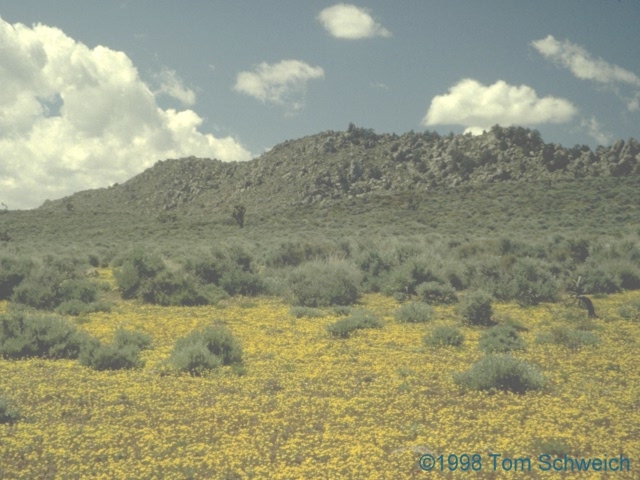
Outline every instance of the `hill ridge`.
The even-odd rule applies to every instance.
[[[174,210],[187,214],[204,209],[208,211],[228,210],[232,205],[241,203],[255,211],[310,205],[331,204],[349,198],[432,190],[440,187],[522,180],[531,181],[610,176],[617,177],[640,174],[640,143],[633,138],[618,141],[608,147],[599,147],[594,151],[585,145],[568,148],[552,143],[544,143],[538,131],[519,127],[493,127],[482,135],[440,135],[434,132],[395,134],[377,134],[372,130],[349,125],[346,131],[329,131],[283,142],[249,162],[223,162],[219,160],[191,157],[158,161],[155,165],[123,183],[106,188],[83,191],[58,200],[45,202],[39,209],[60,209],[71,203],[74,209],[100,211],[108,210],[148,214]]]

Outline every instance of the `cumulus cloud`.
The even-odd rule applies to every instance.
[[[195,104],[196,100],[196,96],[194,91],[185,87],[182,80],[180,79],[175,70],[164,68],[161,72],[156,75],[156,80],[160,83],[160,87],[154,94],[164,94],[176,99],[187,106],[191,106]]]
[[[514,125],[530,125],[546,123],[561,123],[569,121],[578,111],[568,100],[549,96],[540,99],[533,88],[525,85],[513,86],[503,81],[498,81],[492,85],[486,86],[473,79],[465,79],[450,88],[448,94],[440,95],[433,98],[427,113],[422,122],[424,126],[441,125],[461,125],[466,127],[465,133],[478,134],[496,124],[505,126]]]
[[[375,22],[367,10],[353,5],[342,3],[323,9],[318,16],[318,19],[323,26],[332,36],[342,39],[357,39],[377,37],[391,37],[392,33],[380,24]]]
[[[611,64],[602,59],[594,56],[582,47],[567,40],[559,41],[549,34],[546,38],[534,41],[531,44],[542,56],[559,65],[570,70],[575,77],[586,80],[590,80],[609,87],[621,98],[627,103],[627,108],[631,111],[638,110],[639,106],[640,91],[635,89],[640,88],[640,76],[617,65]],[[631,86],[635,92],[629,98],[619,93],[615,87],[619,85]]]
[[[39,24],[30,27],[20,24],[11,25],[0,18],[0,151],[0,200],[14,208],[33,208],[48,198],[58,198],[76,191],[124,181],[161,159],[193,155],[218,158],[225,161],[248,160],[252,156],[240,143],[231,137],[219,138],[198,131],[203,121],[193,110],[164,110],[158,107],[154,93],[139,77],[137,70],[126,54],[101,46],[91,49],[69,37],[59,29]],[[187,92],[183,100],[191,100]],[[168,79],[178,79],[170,73]]]
[[[253,72],[245,71],[238,73],[234,87],[235,91],[251,96],[265,103],[270,103],[283,106],[292,111],[300,110],[304,105],[304,99],[308,80],[324,78],[324,70],[318,66],[313,67],[299,60],[284,60],[274,64],[261,63]]]

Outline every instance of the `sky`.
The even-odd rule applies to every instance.
[[[402,134],[412,130],[479,134],[496,124],[536,128],[546,142],[574,145],[609,145],[618,139],[640,138],[640,0],[439,0],[359,1],[355,3],[288,0],[99,0],[0,0],[0,201],[13,209],[29,209],[78,191],[120,183],[152,166],[158,160],[193,156],[246,162],[282,142],[329,130],[345,130],[350,123],[382,133]]]

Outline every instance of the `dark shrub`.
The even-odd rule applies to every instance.
[[[416,293],[421,300],[429,304],[452,304],[458,301],[455,291],[451,286],[442,284],[437,282],[426,282],[417,286]]]
[[[241,295],[254,296],[264,292],[266,288],[261,278],[251,272],[242,270],[236,268],[236,269],[226,272],[220,279],[219,285],[230,295]]]
[[[148,281],[155,278],[162,272],[166,270],[164,262],[158,255],[146,253],[142,248],[136,248],[123,259],[121,267],[115,271],[115,276],[116,282],[123,298],[127,299],[136,297],[140,288]]]
[[[205,284],[214,284],[218,285],[223,275],[234,268],[231,261],[227,258],[221,255],[216,256],[212,255],[202,258],[194,259],[190,259],[186,262],[185,269],[190,272],[201,282]]]
[[[433,319],[434,312],[432,307],[422,302],[412,302],[403,305],[397,309],[394,315],[395,319],[399,322],[416,323],[424,323]]]
[[[77,358],[83,345],[86,340],[87,336],[77,331],[75,326],[63,319],[53,316],[31,315],[23,311],[17,311],[0,317],[0,355],[10,358],[41,357],[54,359],[61,358]]]
[[[581,276],[581,286],[585,294],[604,293],[608,294],[621,292],[621,279],[613,272],[613,268],[604,268],[588,262],[577,270],[577,275]],[[574,286],[573,281],[570,287]],[[611,265],[606,265],[610,267]]]
[[[523,393],[529,390],[541,389],[545,385],[545,380],[538,368],[522,360],[513,357],[507,354],[488,355],[477,362],[466,372],[454,374],[454,382],[475,390],[492,390],[511,391],[515,393]]]
[[[265,261],[266,265],[273,268],[283,268],[289,266],[293,267],[298,266],[307,261],[314,260],[325,260],[339,253],[339,248],[335,245],[327,243],[315,243],[307,241],[286,241],[267,254]]]
[[[139,349],[136,345],[128,344],[118,346],[101,344],[97,339],[91,339],[83,347],[79,357],[79,361],[82,365],[90,367],[96,370],[114,370],[140,368],[144,366],[144,362],[139,358]]]
[[[326,329],[331,335],[343,338],[349,337],[355,330],[369,328],[382,328],[384,324],[379,318],[372,313],[365,310],[354,310],[349,316],[339,320],[327,326]]]
[[[332,262],[311,262],[303,264],[292,271],[288,278],[290,289],[293,295],[293,303],[298,306],[319,307],[334,305],[351,305],[359,299],[359,289],[360,275],[356,268],[345,261],[334,261]]]
[[[109,312],[111,309],[111,304],[104,301],[93,302],[88,304],[84,303],[79,300],[69,300],[61,303],[55,310],[55,312],[61,315],[78,316],[96,312]]]
[[[0,424],[12,424],[20,420],[21,417],[19,412],[16,408],[12,407],[8,401],[4,398],[0,398]]]
[[[492,300],[491,296],[484,292],[480,291],[471,291],[463,298],[459,305],[458,311],[462,317],[464,323],[469,325],[484,326],[492,325]]]
[[[385,287],[384,292],[389,295],[397,294],[410,295],[415,295],[417,286],[426,282],[441,282],[437,275],[427,264],[424,260],[414,258],[395,268],[391,271],[388,283]]]
[[[26,277],[33,266],[31,261],[19,259],[11,257],[2,257],[0,260],[0,300],[6,299],[10,298],[14,290]]]
[[[138,294],[144,302],[166,306],[177,306],[204,305],[209,303],[208,299],[200,293],[195,283],[183,275],[169,270],[164,270],[154,277],[147,280],[141,284],[138,290]]]
[[[541,302],[551,302],[555,301],[557,297],[558,285],[554,277],[547,267],[542,261],[526,258],[517,261],[512,267],[510,274],[507,274],[505,279],[507,283],[504,290],[507,294],[503,300],[516,299],[521,306],[537,305]]]
[[[63,283],[81,279],[82,275],[81,268],[85,266],[78,259],[71,257],[60,257],[46,256],[40,264],[30,269],[28,275],[14,291],[12,300],[39,309],[51,310],[65,300],[71,299],[70,292],[63,289]]]
[[[197,376],[207,369],[214,368],[219,365],[241,364],[242,360],[242,348],[230,331],[221,326],[208,326],[203,329],[191,332],[188,336],[178,339],[175,344],[169,360],[175,368]]]
[[[438,347],[451,346],[457,347],[463,344],[464,337],[460,330],[456,328],[448,326],[441,326],[434,329],[431,334],[427,335],[423,338],[423,343],[428,346]]]
[[[523,350],[525,347],[525,342],[520,336],[517,329],[508,325],[497,325],[484,332],[479,341],[479,348],[487,354],[494,353],[506,353],[515,350]]]
[[[595,345],[599,343],[599,340],[597,336],[589,332],[575,329],[575,330],[565,326],[559,325],[552,328],[548,332],[541,334],[536,337],[536,343],[543,344],[552,344],[561,345],[573,349],[577,349],[583,346]]]
[[[70,279],[62,282],[59,288],[59,297],[60,303],[71,300],[77,300],[86,303],[91,303],[97,300],[98,287],[96,284],[88,280],[82,279]]]

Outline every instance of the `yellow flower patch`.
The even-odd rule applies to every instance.
[[[79,327],[108,342],[120,326],[145,332],[152,336],[155,349],[141,352],[146,365],[142,370],[97,372],[79,365],[77,361],[0,360],[0,395],[13,401],[25,419],[13,425],[0,424],[0,478],[69,478],[142,479],[150,478],[247,479],[317,479],[484,478],[603,478],[601,472],[570,476],[538,469],[539,445],[552,441],[563,444],[573,457],[627,456],[633,470],[640,468],[640,370],[637,365],[640,323],[621,319],[616,312],[618,306],[638,298],[638,293],[627,293],[594,300],[601,318],[594,321],[601,345],[577,350],[533,343],[536,335],[560,320],[564,307],[558,304],[522,309],[509,303],[494,306],[496,317],[508,315],[529,329],[522,334],[528,349],[515,355],[539,366],[549,381],[546,390],[523,395],[468,392],[452,383],[452,373],[467,369],[484,354],[476,347],[482,328],[460,327],[466,338],[462,348],[424,348],[422,338],[438,324],[459,324],[453,307],[436,307],[436,320],[429,324],[401,324],[392,319],[397,302],[379,295],[366,295],[362,305],[383,316],[386,324],[383,329],[361,330],[345,340],[327,335],[325,326],[337,320],[336,316],[294,319],[285,303],[269,297],[251,301],[254,307],[233,298],[216,307],[160,307],[120,301],[111,313],[92,313]],[[176,339],[213,322],[224,323],[242,343],[246,374],[239,376],[228,366],[201,378],[175,374],[165,375],[161,363],[168,357]],[[448,454],[482,455],[482,469],[474,473],[421,472],[416,461],[425,452],[443,456],[446,468]],[[533,469],[526,474],[492,470],[490,453],[512,458],[531,457]],[[634,473],[618,473],[610,478],[632,478]],[[0,312],[6,309],[6,302],[0,302]],[[100,271],[105,281],[110,273]]]

